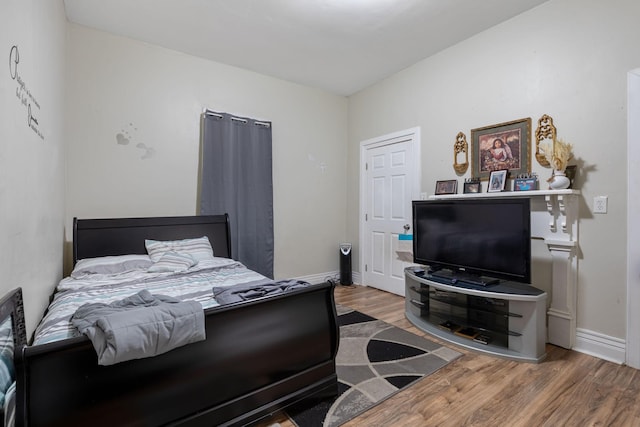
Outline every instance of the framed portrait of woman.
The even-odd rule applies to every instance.
[[[472,172],[472,177],[484,180],[488,179],[492,171],[506,170],[515,176],[529,173],[531,168],[530,148],[531,130],[531,118],[517,120],[484,127],[471,130]]]

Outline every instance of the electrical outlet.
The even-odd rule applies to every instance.
[[[603,214],[607,214],[608,202],[608,197],[606,196],[596,196],[594,197],[593,206],[593,213]]]
[[[428,198],[428,194],[425,192],[423,192],[420,194],[421,200],[426,200]]]

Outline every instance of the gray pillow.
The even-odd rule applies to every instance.
[[[153,263],[148,255],[145,254],[141,255],[132,255],[110,256],[82,259],[77,262],[71,274],[71,277],[78,278],[88,275],[96,274],[107,275],[111,275],[120,274],[132,271],[139,270],[146,271]]]

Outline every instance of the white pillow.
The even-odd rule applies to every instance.
[[[204,236],[199,238],[168,241],[145,240],[145,246],[150,257],[153,262],[157,262],[166,252],[175,252],[184,255],[191,255],[196,261],[213,260],[213,250],[209,241],[208,237]]]
[[[148,255],[143,254],[141,255],[132,255],[110,256],[82,259],[77,262],[70,276],[76,278],[83,276],[93,274],[101,274],[110,275],[119,274],[136,270],[146,270],[152,265],[152,261]]]
[[[197,264],[197,261],[189,254],[183,254],[175,252],[167,252],[162,255],[160,259],[150,267],[147,271],[152,273],[163,272],[182,272]]]

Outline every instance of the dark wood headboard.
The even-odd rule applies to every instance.
[[[146,253],[145,239],[160,240],[174,240],[207,236],[211,243],[215,256],[231,258],[231,244],[229,236],[229,219],[227,214],[222,215],[128,218],[90,219],[82,219],[74,218],[73,231],[73,260],[74,264],[80,259],[104,256]]]

